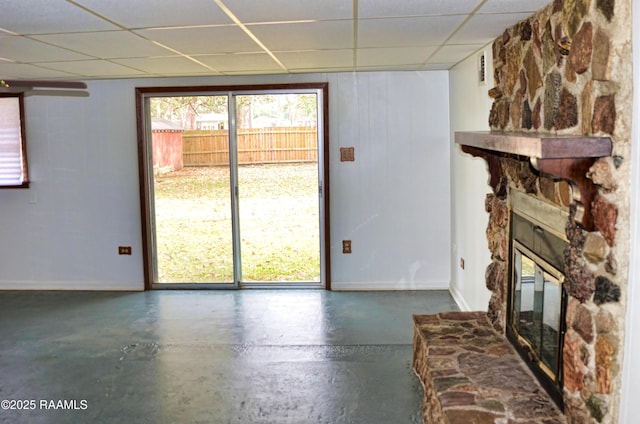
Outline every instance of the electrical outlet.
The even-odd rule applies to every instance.
[[[464,258],[461,257],[460,260],[460,268],[464,270],[465,266],[465,262]]]
[[[343,247],[342,252],[343,250],[343,254],[351,254],[352,252],[352,244],[351,240],[343,240],[342,243]]]
[[[131,246],[119,246],[118,249],[118,254],[121,255],[131,255],[132,253],[132,251]]]

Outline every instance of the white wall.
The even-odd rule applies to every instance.
[[[405,73],[352,73],[330,75],[331,152],[332,288],[337,289],[412,289],[447,288],[449,284],[450,240],[448,81],[447,72],[409,72]],[[339,147],[355,147],[355,162],[339,162]],[[342,239],[352,239],[352,255],[341,254]]]
[[[487,245],[486,232],[488,217],[484,207],[486,194],[492,192],[488,182],[488,173],[486,163],[483,159],[473,157],[462,152],[459,145],[453,142],[453,132],[458,131],[489,130],[488,117],[492,102],[486,92],[491,88],[493,71],[491,50],[490,46],[485,48],[486,78],[488,83],[482,84],[478,82],[478,53],[455,66],[450,72],[451,161],[451,202],[452,220],[451,283],[450,290],[462,310],[487,310],[490,294],[485,284],[485,271],[490,262],[490,253]],[[460,265],[460,258],[464,258],[464,270]]]
[[[627,291],[627,313],[625,325],[625,340],[624,361],[622,371],[622,391],[619,423],[635,423],[640,415],[640,404],[637,400],[637,395],[640,391],[640,169],[640,48],[633,48],[634,75],[633,94],[632,157],[631,202],[630,222],[631,224],[630,255],[629,263],[630,267]],[[640,28],[640,7],[633,7],[633,28]],[[640,35],[639,31],[633,31],[633,46],[640,46]]]
[[[335,288],[387,288],[392,289],[446,287],[449,281],[448,137],[447,72],[397,73],[296,75],[95,81],[89,82],[89,97],[65,97],[31,96],[26,99],[26,116],[31,188],[24,190],[0,190],[0,258],[0,289],[32,289],[141,290],[143,285],[134,88],[139,86],[207,85],[307,82],[330,82],[331,173],[332,275]],[[356,147],[356,163],[338,163],[338,148],[350,145]],[[353,240],[353,255],[342,255],[340,241],[347,238]],[[117,245],[132,245],[133,256],[118,256]]]

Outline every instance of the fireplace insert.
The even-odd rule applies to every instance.
[[[543,202],[530,196],[526,199],[518,193],[512,201],[510,233],[510,266],[508,314],[506,333],[510,340],[552,398],[563,410],[562,381],[562,348],[565,329],[565,313],[567,298],[563,285],[564,278],[563,273],[564,251],[568,244],[563,229],[557,228],[566,215],[560,208]]]

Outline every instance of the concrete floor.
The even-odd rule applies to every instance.
[[[0,400],[14,400],[10,406],[36,408],[29,410],[0,410],[0,423],[384,423],[399,424],[420,422],[421,387],[411,371],[412,315],[458,309],[450,295],[445,291],[404,292],[246,291],[157,291],[138,293],[36,292],[0,292]]]

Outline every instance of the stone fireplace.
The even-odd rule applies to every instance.
[[[517,343],[530,316],[530,324],[565,336],[556,338],[559,350],[557,371],[550,378],[557,388],[567,421],[573,423],[617,423],[624,330],[629,218],[628,191],[632,67],[630,61],[631,0],[556,0],[532,17],[507,30],[493,44],[494,86],[488,91],[494,102],[489,117],[491,132],[482,134],[458,133],[455,138],[465,152],[484,158],[488,165],[492,192],[486,196],[485,208],[489,215],[487,241],[492,257],[485,275],[487,288],[492,292],[487,314],[494,328],[505,334],[521,329],[513,338]],[[564,243],[561,261],[554,263],[522,243],[511,242],[514,223],[522,214],[514,213],[514,203],[526,196],[561,211],[561,229],[557,235]],[[566,310],[556,328],[536,313],[535,276],[551,290],[562,292],[560,303],[566,303]],[[530,355],[547,369],[540,341],[533,337],[523,344],[539,353]],[[509,284],[520,275],[520,292],[509,289]],[[533,217],[534,227],[548,218]],[[519,308],[516,322],[509,315]],[[523,262],[530,269],[523,273]]]

